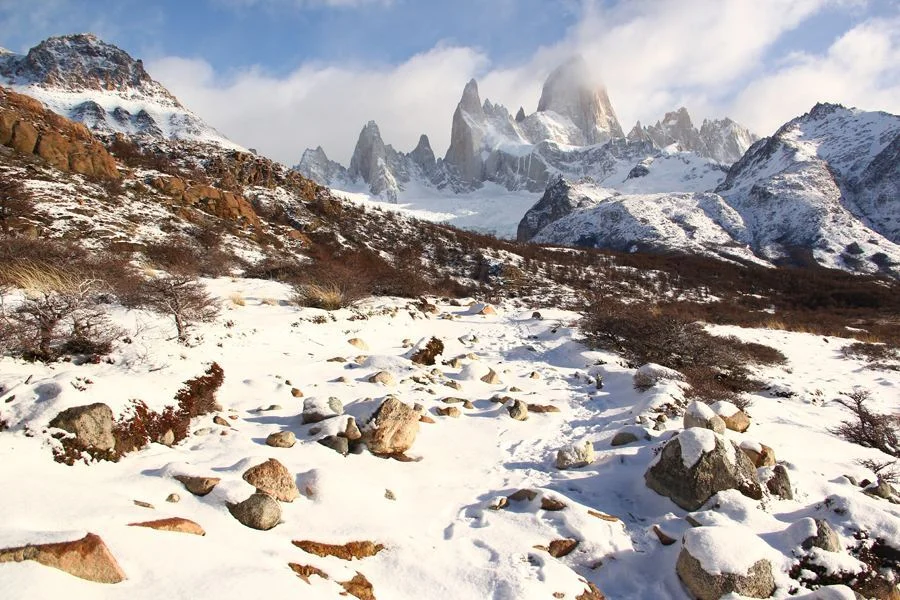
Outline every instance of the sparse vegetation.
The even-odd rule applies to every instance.
[[[871,399],[871,394],[868,390],[858,389],[846,394],[846,399],[837,399],[839,403],[850,410],[855,420],[844,421],[833,431],[850,442],[881,451],[893,457],[900,457],[900,439],[897,434],[900,429],[900,418],[896,415],[877,413],[869,409],[868,403]]]
[[[186,342],[188,329],[196,322],[205,322],[214,319],[218,313],[218,304],[206,291],[202,283],[190,276],[181,274],[164,275],[160,274],[141,282],[139,294],[139,304],[170,317],[174,321],[178,340]]]
[[[34,206],[30,195],[20,180],[4,175],[0,180],[0,229],[5,236],[9,236],[11,232],[11,227],[15,219],[29,216],[33,214]]]

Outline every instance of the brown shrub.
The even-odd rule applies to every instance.
[[[866,404],[871,398],[870,391],[858,389],[846,394],[847,399],[837,401],[850,410],[856,420],[845,421],[832,431],[850,442],[863,446],[879,450],[893,457],[900,457],[900,439],[897,434],[900,429],[900,417],[895,415],[876,413],[870,410]]]

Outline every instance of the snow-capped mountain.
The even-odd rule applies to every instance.
[[[814,264],[860,272],[900,273],[900,173],[897,159],[900,146],[900,117],[881,112],[865,112],[831,104],[819,104],[806,114],[785,124],[772,137],[757,141],[731,169],[715,194],[660,194],[618,193],[589,182],[571,185],[561,180],[549,188],[542,199],[526,215],[519,227],[519,240],[629,250],[646,249],[747,257],[750,253],[770,263]]]
[[[0,53],[0,83],[39,100],[56,113],[84,124],[97,133],[122,133],[133,136],[169,139],[180,139],[213,143],[229,148],[241,149],[186,108],[164,87],[149,76],[141,60],[136,60],[122,50],[89,33],[48,38],[21,56],[7,51]]]
[[[324,185],[355,191],[365,190],[383,200],[396,201],[401,198],[415,205],[415,200],[403,191],[425,187],[467,194],[491,182],[508,190],[539,194],[559,175],[572,179],[589,177],[609,188],[647,193],[658,191],[708,191],[720,184],[724,174],[722,163],[729,164],[738,159],[755,138],[744,128],[729,120],[705,122],[699,131],[694,128],[685,110],[669,114],[685,117],[671,127],[660,124],[651,130],[639,127],[626,139],[604,85],[592,77],[585,60],[576,56],[553,71],[544,84],[536,113],[528,114],[521,107],[514,117],[506,107],[481,98],[476,80],[467,82],[451,121],[451,142],[444,158],[432,161],[434,154],[428,143],[409,154],[392,151],[374,134],[378,127],[372,122],[363,129],[348,171],[336,168],[320,149],[306,151],[295,169]],[[641,186],[653,179],[639,177],[647,172],[651,163],[666,161],[680,152],[681,158],[668,164],[683,167],[681,175],[668,174],[671,187],[649,189]],[[385,147],[383,160],[373,162],[371,148]]]
[[[628,139],[634,141],[650,141],[661,149],[675,143],[682,151],[690,151],[702,156],[724,164],[732,164],[740,159],[744,153],[758,138],[747,129],[728,118],[717,120],[704,119],[699,131],[694,125],[686,108],[682,107],[677,110],[666,114],[662,120],[653,125],[644,127],[639,120],[628,134]]]

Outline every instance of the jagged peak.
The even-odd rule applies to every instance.
[[[522,122],[526,119],[526,115],[523,107],[520,106],[516,114],[515,119],[516,122]]]
[[[422,134],[419,139],[417,145],[413,151],[414,152],[427,150],[428,151],[432,151],[430,144],[430,140],[426,134]]]
[[[481,101],[477,81],[473,78],[465,86],[459,105],[460,108],[468,113],[475,115],[483,112],[482,102]]]

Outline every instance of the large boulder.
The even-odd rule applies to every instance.
[[[362,438],[371,452],[377,455],[385,455],[402,454],[411,448],[419,429],[419,413],[413,408],[393,397],[389,397],[380,406],[365,425]]]
[[[693,401],[687,408],[683,420],[684,429],[695,428],[701,428],[708,429],[720,434],[726,430],[726,424],[724,420],[714,412],[710,406],[698,401]]]
[[[77,441],[82,447],[106,451],[113,450],[115,446],[115,438],[113,434],[114,416],[110,407],[102,403],[95,403],[88,405],[73,407],[62,411],[49,423],[50,427],[59,428],[74,434]]]
[[[768,598],[775,592],[775,586],[772,565],[768,558],[773,550],[747,528],[735,526],[695,527],[684,534],[683,547],[676,563],[677,574],[692,595],[699,600],[717,600],[726,595],[734,593],[753,598]]]
[[[735,489],[752,499],[762,499],[762,491],[754,465],[732,442],[710,430],[702,428],[690,428],[670,440],[645,473],[645,483],[654,491],[673,500],[681,508],[692,511],[699,509],[710,497],[722,490]]]
[[[256,492],[241,503],[227,505],[229,510],[236,520],[248,527],[259,530],[268,530],[273,528],[279,523],[281,516],[281,508],[278,502],[271,496],[263,492]]]
[[[61,570],[79,578],[98,583],[118,583],[126,579],[125,574],[101,538],[95,534],[90,533],[78,540],[0,549],[0,563],[32,560],[40,564]]]
[[[265,462],[248,469],[243,475],[243,479],[255,487],[258,491],[266,493],[283,502],[290,502],[299,497],[300,493],[296,485],[295,478],[285,466],[274,458],[271,458]]]

